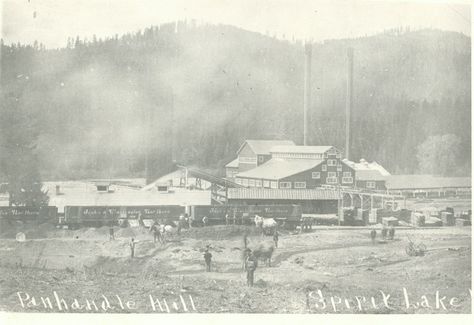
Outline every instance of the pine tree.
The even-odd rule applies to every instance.
[[[38,135],[38,130],[35,125],[35,121],[30,114],[21,109],[19,95],[15,93],[9,93],[8,95],[2,94],[0,126],[0,169],[8,184],[8,190],[10,198],[9,203],[10,206],[31,206],[38,207],[47,205],[49,200],[46,192],[42,190],[42,185],[38,165],[38,158],[35,152],[36,142]]]

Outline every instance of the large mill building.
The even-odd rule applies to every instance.
[[[384,168],[376,163],[367,163],[363,160],[359,163],[354,163],[344,159],[341,151],[332,146],[298,146],[290,141],[256,140],[246,140],[237,152],[238,158],[226,165],[226,175],[237,183],[246,187],[255,187],[277,189],[312,189],[319,188],[325,185],[361,188],[372,190],[385,190],[385,179],[389,174]]]

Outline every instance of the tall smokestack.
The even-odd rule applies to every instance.
[[[308,145],[308,112],[310,104],[311,98],[311,88],[310,90],[311,82],[311,69],[312,47],[312,43],[305,43],[305,62],[304,85],[304,118],[303,139],[303,143],[305,146]]]
[[[348,64],[347,86],[346,103],[346,114],[345,129],[346,133],[345,146],[345,158],[350,160],[351,138],[351,116],[353,97],[353,59],[354,53],[353,48],[348,48],[347,52]]]

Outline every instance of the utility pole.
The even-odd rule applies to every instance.
[[[348,65],[347,82],[346,105],[346,114],[345,129],[346,133],[345,144],[345,153],[346,159],[350,160],[351,142],[351,119],[353,95],[353,59],[354,53],[353,48],[348,48],[347,53]]]
[[[312,49],[312,43],[305,43],[305,60],[304,83],[304,116],[303,141],[303,145],[306,146],[308,145],[308,113],[311,100],[311,71]]]

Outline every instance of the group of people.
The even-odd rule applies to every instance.
[[[245,259],[244,264],[244,268],[247,273],[247,286],[253,286],[254,282],[254,273],[257,267],[258,263],[257,259],[252,250],[248,248],[245,248],[244,253],[244,257]],[[212,259],[212,255],[210,252],[210,247],[208,244],[203,255],[206,268],[206,272],[211,272]]]
[[[384,226],[383,227],[381,231],[382,238],[383,240],[390,239],[388,240],[393,240],[395,236],[395,229],[392,225],[388,228]],[[377,236],[377,231],[374,229],[372,229],[370,233],[370,235],[372,242],[375,242],[376,234]]]

